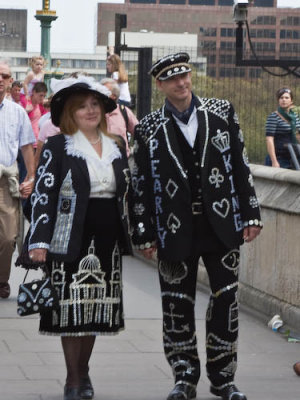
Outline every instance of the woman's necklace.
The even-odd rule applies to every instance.
[[[91,145],[96,145],[99,141],[100,143],[101,138],[100,134],[97,139],[94,141],[88,140]]]

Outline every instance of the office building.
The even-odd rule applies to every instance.
[[[126,14],[127,18],[127,27],[122,30],[122,40],[126,39],[126,32],[143,32],[197,35],[197,57],[206,57],[207,63],[206,71],[209,76],[216,77],[230,77],[234,76],[247,77],[259,77],[261,73],[261,67],[241,68],[235,66],[236,23],[233,17],[233,0],[125,0],[124,4],[98,3],[98,20],[97,43],[100,47],[108,42],[109,33],[115,30],[115,13]],[[277,0],[256,0],[251,2],[248,8],[248,22],[253,48],[260,59],[300,59],[300,8],[277,8]],[[245,34],[245,58],[253,58],[249,42]]]

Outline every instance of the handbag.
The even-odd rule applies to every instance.
[[[19,285],[19,291],[17,301],[18,308],[17,309],[17,313],[21,316],[25,316],[37,313],[43,314],[59,307],[59,300],[58,295],[56,291],[51,282],[51,279],[48,275],[46,278],[25,283],[26,278],[29,270],[27,271],[22,284]]]

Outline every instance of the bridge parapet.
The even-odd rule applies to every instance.
[[[252,243],[243,245],[241,249],[240,288],[240,302],[264,314],[269,318],[275,314],[280,314],[284,322],[300,331],[300,172],[251,164],[251,169],[254,179],[255,186],[261,209],[262,218],[264,226],[260,236]],[[207,277],[204,267],[199,265],[199,282],[207,284]]]

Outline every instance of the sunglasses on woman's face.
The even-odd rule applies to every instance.
[[[0,75],[2,78],[3,79],[8,79],[12,76],[11,75],[3,73],[0,73]]]
[[[283,88],[285,89],[281,89],[279,92],[279,94],[280,94],[289,93],[287,94],[291,93],[291,90],[287,88]]]

